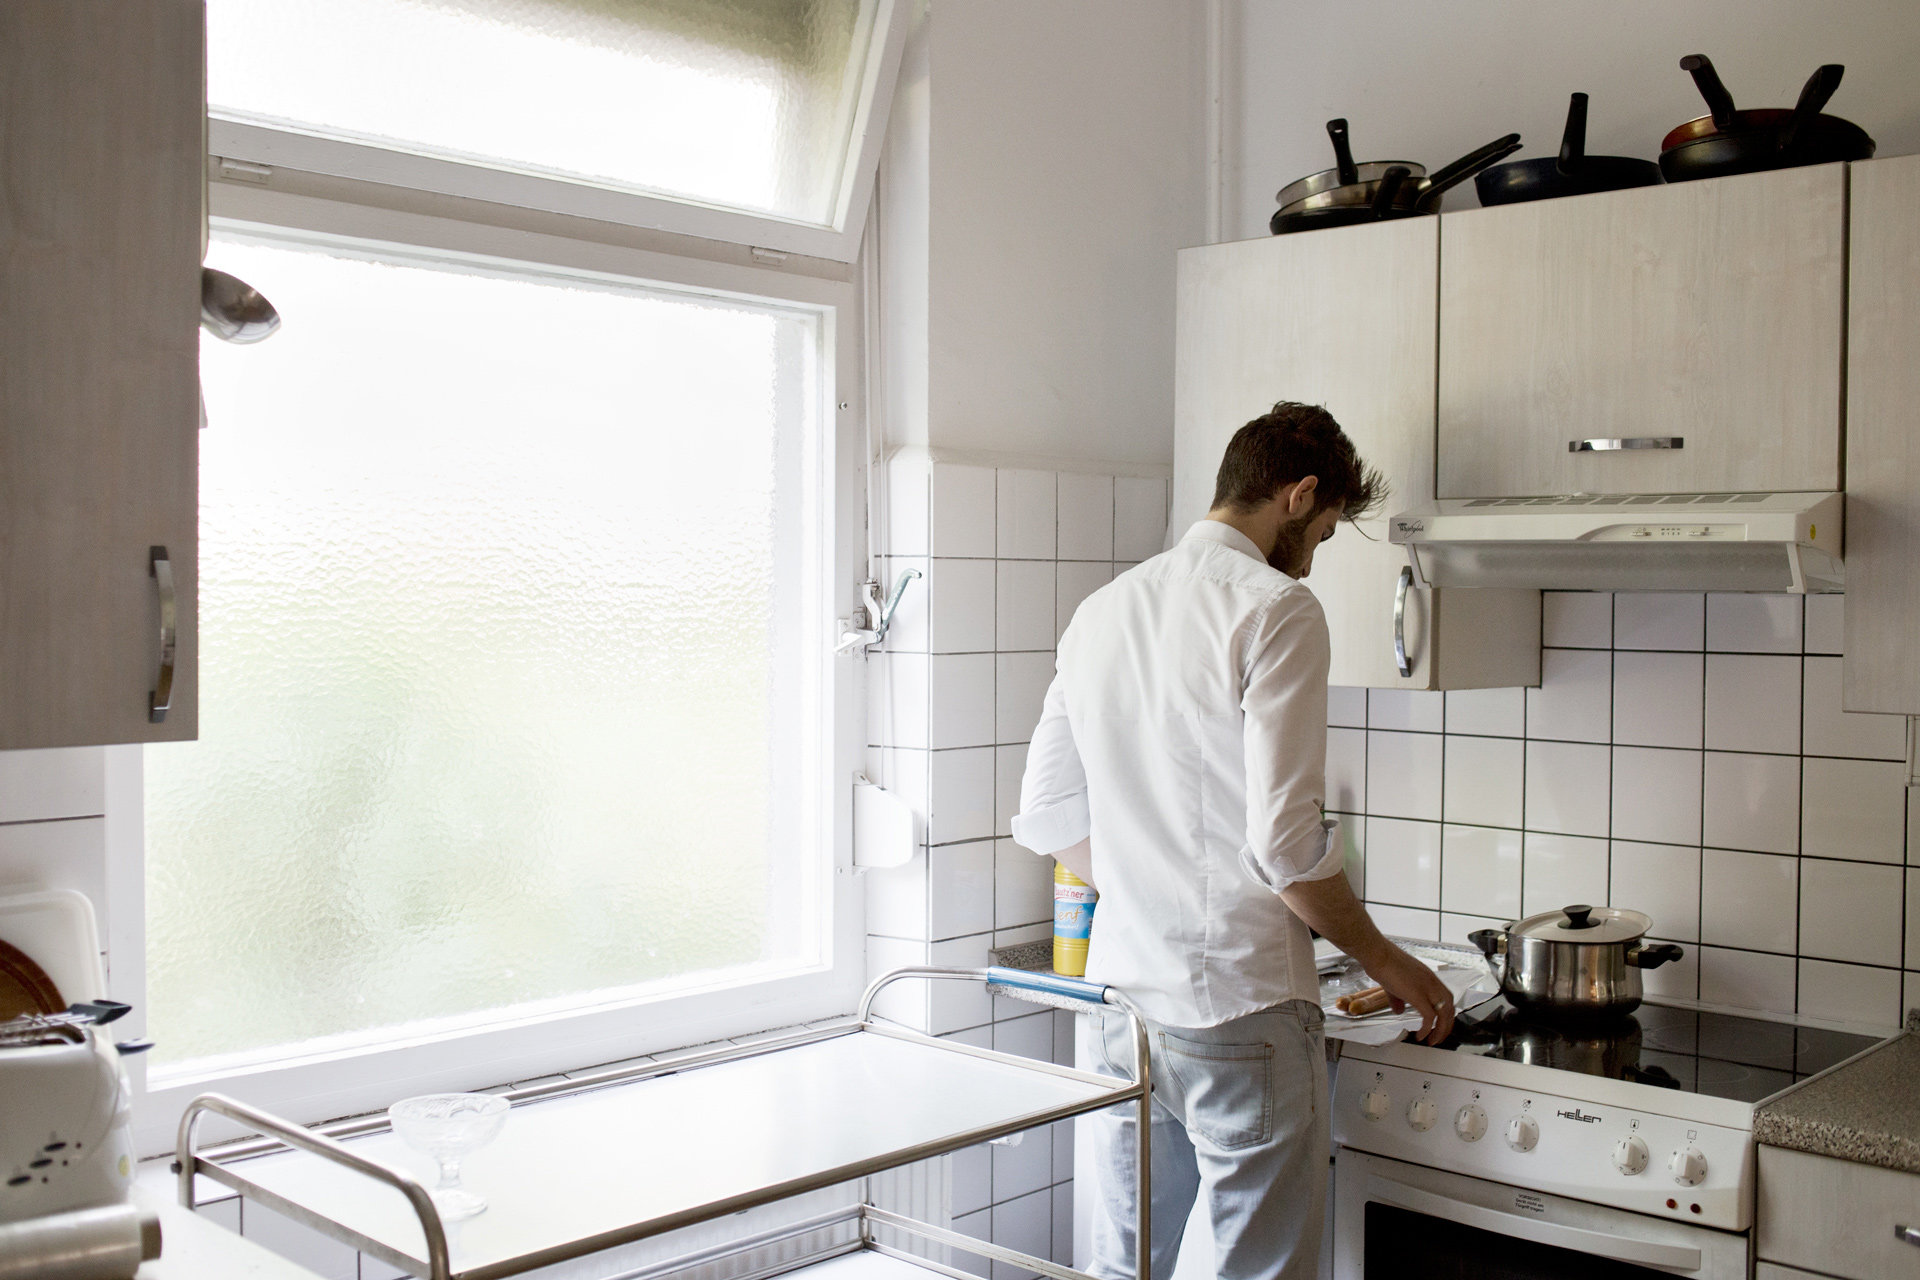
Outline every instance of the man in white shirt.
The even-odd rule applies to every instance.
[[[1382,484],[1324,408],[1284,402],[1237,431],[1223,456],[1212,510],[1172,549],[1126,572],[1083,602],[1059,643],[1057,670],[1031,743],[1014,837],[1031,851],[1054,857],[1099,890],[1086,977],[1122,990],[1148,1019],[1155,1093],[1151,1230],[1153,1280],[1170,1277],[1195,1194],[1207,1189],[1220,1280],[1315,1277],[1322,1230],[1329,1141],[1322,1020],[1309,926],[1355,957],[1401,1008],[1411,1004],[1422,1015],[1421,1039],[1437,1043],[1452,1027],[1451,998],[1431,971],[1382,937],[1347,885],[1339,827],[1323,815],[1329,638],[1322,608],[1305,584],[1317,544],[1382,500]],[[1090,1119],[1101,1183],[1095,1208],[1092,1274],[1111,1280],[1134,1277],[1136,1119],[1131,1105]],[[1131,1036],[1123,1016],[1082,1019],[1082,1065],[1130,1076]]]

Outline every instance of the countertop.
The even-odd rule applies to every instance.
[[[162,1235],[161,1257],[141,1265],[135,1280],[319,1280],[316,1273],[295,1264],[181,1206],[175,1198],[156,1189],[136,1184],[132,1196],[136,1204],[160,1214]]]
[[[1755,1109],[1752,1134],[1758,1143],[1920,1174],[1920,1010],[1910,1011],[1904,1032],[1784,1091]]]

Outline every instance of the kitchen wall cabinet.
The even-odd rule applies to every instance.
[[[1317,553],[1309,584],[1325,607],[1332,640],[1332,684],[1437,690],[1539,683],[1539,592],[1480,590],[1458,592],[1406,590],[1405,635],[1409,674],[1401,675],[1394,651],[1394,613],[1407,554],[1387,541],[1386,514],[1432,499],[1438,219],[1411,220],[1190,249],[1179,254],[1174,483],[1170,526],[1176,533],[1207,512],[1223,447],[1239,427],[1282,399],[1324,404],[1342,424],[1363,457],[1382,471],[1392,488],[1385,505],[1356,527],[1344,525]]]
[[[1920,1274],[1920,1250],[1895,1235],[1895,1226],[1920,1226],[1920,1175],[1764,1145],[1759,1147],[1755,1217],[1758,1255],[1764,1260],[1851,1280],[1867,1280]]]
[[[194,605],[197,480],[197,361],[204,98],[201,0],[157,0],[132,6],[104,0],[10,0],[0,7],[0,83],[6,86],[6,146],[0,153],[0,572],[0,749],[192,738],[196,733]],[[151,721],[149,700],[159,678],[161,610],[152,548],[165,547],[179,610],[171,709],[160,723]]]
[[[1913,638],[1920,635],[1920,361],[1920,221],[1920,155],[1852,165],[1847,405],[1844,645],[1844,706],[1852,711],[1920,714],[1920,665],[1914,661]]]
[[[1831,491],[1840,485],[1847,166],[1831,165],[1469,211],[1441,219],[1438,496],[1450,498],[1598,493]],[[1570,441],[1679,437],[1683,448],[1571,453]]]

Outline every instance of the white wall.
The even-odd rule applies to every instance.
[[[1571,91],[1590,94],[1589,151],[1655,158],[1666,130],[1706,111],[1679,59],[1688,53],[1707,53],[1740,107],[1790,107],[1808,75],[1824,61],[1845,64],[1846,76],[1828,111],[1866,127],[1885,156],[1920,152],[1920,86],[1912,72],[1920,53],[1920,5],[1904,0],[1697,0],[1663,4],[1650,0],[1475,0],[1471,3],[1362,0],[1224,0],[1230,7],[1225,190],[1226,239],[1264,236],[1278,187],[1333,163],[1323,124],[1334,116],[1349,118],[1357,160],[1405,158],[1434,168],[1503,133],[1520,131],[1527,143],[1516,159],[1556,152]],[[1476,204],[1470,181],[1449,196],[1449,208]]]
[[[925,305],[925,333],[897,309],[884,320],[889,441],[953,450],[1166,466],[1171,456],[1174,252],[1203,237],[1203,6],[1184,0],[971,0],[934,9],[903,70],[882,185],[883,307]],[[918,403],[921,352],[927,361],[924,407]],[[924,270],[924,301],[915,300]]]

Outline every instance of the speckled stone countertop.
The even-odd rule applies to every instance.
[[[1864,1053],[1786,1090],[1756,1109],[1752,1133],[1758,1143],[1920,1174],[1920,1010],[1909,1011],[1905,1032]]]

